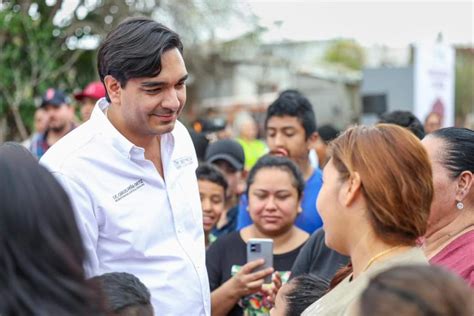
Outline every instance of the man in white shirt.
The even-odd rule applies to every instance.
[[[155,313],[161,315],[210,315],[210,294],[205,262],[205,254],[201,207],[195,173],[197,160],[191,139],[186,129],[177,119],[185,104],[187,71],[182,56],[182,44],[178,35],[159,23],[143,18],[125,20],[108,35],[98,51],[99,74],[107,92],[106,98],[98,101],[89,120],[55,144],[41,160],[61,182],[68,193],[74,206],[88,256],[86,270],[90,276],[111,272],[128,272],[138,277],[150,290]]]

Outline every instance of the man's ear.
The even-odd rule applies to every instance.
[[[108,75],[104,77],[104,84],[108,95],[112,104],[116,104],[120,105],[121,87],[120,82],[110,75]]]
[[[359,174],[357,173],[359,172],[353,172],[347,181],[346,185],[345,183],[343,194],[344,192],[344,198],[343,203],[344,201],[345,206],[350,206],[359,196],[361,191],[362,185],[361,179]]]
[[[469,171],[464,171],[459,175],[458,180],[456,194],[456,201],[462,202],[467,196],[470,191],[474,181],[474,175]]]

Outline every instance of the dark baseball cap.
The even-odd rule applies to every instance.
[[[42,98],[42,101],[40,107],[43,107],[47,105],[51,105],[59,107],[63,104],[69,104],[68,99],[66,95],[63,91],[52,88],[49,88],[44,94]]]
[[[212,163],[218,160],[223,160],[229,163],[234,168],[239,171],[243,170],[245,161],[245,155],[242,147],[237,141],[229,139],[222,139],[224,140],[219,140],[210,144],[206,150],[205,161],[209,163]]]
[[[320,126],[317,130],[319,132],[318,133],[322,140],[326,143],[328,143],[337,137],[340,133],[340,131],[333,126],[329,124],[328,124]]]
[[[220,117],[214,117],[216,118],[205,119],[201,118],[197,120],[193,123],[193,130],[198,133],[210,133],[220,131],[225,129],[227,124],[227,122],[224,118]]]

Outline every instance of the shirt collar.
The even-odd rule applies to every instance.
[[[105,113],[110,104],[105,98],[102,98],[97,101],[90,118],[92,124],[110,141],[112,146],[129,159],[133,156],[139,156],[144,159],[144,149],[132,143],[117,130],[108,119]],[[166,150],[170,152],[174,149],[174,139],[176,136],[176,125],[172,132],[167,134],[161,135],[161,146],[165,145]],[[176,124],[180,124],[177,121]]]
[[[114,127],[105,114],[110,104],[105,98],[102,98],[97,101],[90,118],[91,122],[94,126],[106,139],[116,149],[122,154],[128,158],[130,158],[133,149],[138,147],[136,146],[126,138]]]

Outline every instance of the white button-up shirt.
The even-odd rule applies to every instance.
[[[135,275],[147,286],[151,293],[156,315],[210,315],[210,293],[205,262],[205,248],[201,206],[195,173],[197,160],[191,139],[186,129],[180,122],[176,122],[174,130],[161,136],[161,155],[164,179],[158,173],[153,163],[144,157],[144,149],[134,145],[115,129],[103,112],[109,104],[102,98],[93,111],[91,119],[68,134],[48,150],[41,161],[60,181],[71,199],[88,256],[85,268],[89,277],[109,272],[127,272]]]

